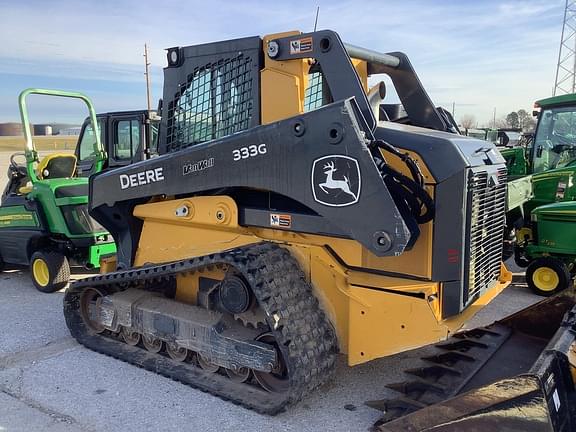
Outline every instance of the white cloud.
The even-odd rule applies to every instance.
[[[408,54],[420,77],[436,102],[450,105],[456,102],[457,118],[465,108],[483,122],[491,118],[493,106],[503,113],[520,108],[530,109],[533,100],[549,95],[552,87],[564,4],[563,0],[499,1],[424,1],[408,0],[397,2],[391,0],[335,1],[321,0],[320,5],[319,28],[333,28],[347,41],[382,51],[403,51]],[[166,0],[159,4],[133,0],[86,2],[50,1],[50,11],[33,3],[4,3],[0,16],[0,74],[21,74],[79,79],[139,83],[142,79],[144,42],[150,43],[155,84],[162,80],[160,69],[165,63],[164,47],[195,44],[257,34],[261,35],[293,29],[312,30],[317,5],[306,2],[272,3],[255,0],[236,2],[221,0],[202,1]],[[118,94],[119,105],[123,95]]]

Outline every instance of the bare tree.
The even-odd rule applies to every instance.
[[[476,118],[472,115],[466,114],[461,117],[460,121],[460,125],[466,130],[470,129],[475,127],[476,123]]]
[[[506,128],[510,127],[506,117],[499,117],[501,118],[497,118],[493,127],[496,128],[500,129],[501,128]]]

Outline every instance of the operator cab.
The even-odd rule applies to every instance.
[[[148,159],[158,154],[157,146],[160,117],[153,111],[142,110],[144,111],[129,111],[98,114],[97,118],[100,135],[107,157],[104,163],[104,169],[114,168],[129,165],[133,163]],[[78,160],[78,166],[77,171],[79,176],[86,177],[93,173],[95,162],[98,156],[94,151],[95,136],[88,117],[83,124],[76,148],[75,153]]]
[[[533,173],[537,173],[568,166],[573,166],[576,162],[576,106],[555,107],[543,108],[539,115],[539,122],[533,144]]]

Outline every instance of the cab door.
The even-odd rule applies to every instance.
[[[95,136],[89,118],[84,121],[82,126],[75,150],[75,154],[77,158],[77,175],[80,177],[88,177],[93,173],[97,156],[94,152]],[[97,116],[98,128],[100,132],[100,138],[104,148],[107,150],[107,132],[106,117]],[[106,162],[103,166],[106,167]]]
[[[136,115],[120,115],[109,118],[109,139],[108,154],[109,168],[124,166],[137,162],[144,159],[145,149],[144,140],[146,131],[144,126],[143,115],[140,114]]]

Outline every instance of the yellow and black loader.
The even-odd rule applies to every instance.
[[[503,159],[491,144],[459,135],[449,114],[433,106],[405,54],[385,54],[345,44],[332,30],[304,34],[294,32],[168,49],[165,73],[162,118],[159,145],[160,157],[96,175],[90,179],[90,213],[113,234],[119,250],[115,260],[108,262],[111,272],[76,282],[65,295],[64,313],[72,335],[85,346],[154,371],[263,413],[276,414],[331,378],[337,353],[346,355],[351,366],[389,355],[446,340],[511,282],[511,274],[501,262],[506,200],[506,169]],[[387,88],[381,81],[368,86],[369,76],[388,74],[405,111],[404,115],[381,103]],[[420,396],[411,394],[385,408],[402,416],[427,405],[428,389]],[[428,401],[435,404],[455,395],[477,371],[467,370],[447,384],[445,396]],[[491,357],[504,342],[497,347],[490,345],[478,356]],[[443,347],[454,357],[463,347]],[[421,381],[429,384],[432,375],[427,371]],[[560,377],[549,388],[559,388]]]

